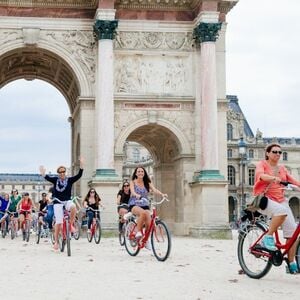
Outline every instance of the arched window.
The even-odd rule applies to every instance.
[[[233,128],[232,124],[228,123],[227,126],[227,140],[233,140]]]
[[[248,152],[249,158],[253,159],[254,157],[254,150],[253,149],[249,149],[249,154]]]
[[[287,152],[283,152],[283,160],[286,161],[288,160],[288,153]]]
[[[230,185],[235,185],[235,168],[232,166],[228,166],[228,180]]]
[[[227,152],[227,156],[228,158],[232,158],[232,149],[228,149]]]

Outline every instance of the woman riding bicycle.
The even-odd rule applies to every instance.
[[[139,240],[142,236],[142,229],[145,224],[146,231],[149,226],[151,220],[150,211],[150,206],[148,198],[148,194],[150,191],[163,197],[167,197],[167,194],[164,194],[154,187],[146,171],[143,167],[137,167],[134,171],[130,185],[131,196],[129,200],[129,209],[132,213],[138,217],[137,222],[137,231],[135,237]]]
[[[32,215],[31,217],[32,209],[36,208],[35,207],[33,201],[29,197],[29,193],[27,192],[26,191],[23,195],[23,197],[17,206],[17,210],[19,211],[19,229],[21,229],[21,227],[26,218],[27,217],[31,222],[32,220]]]
[[[275,244],[273,234],[282,225],[283,235],[288,241],[291,238],[296,228],[296,223],[292,212],[288,202],[284,195],[284,189],[280,182],[286,181],[298,186],[300,186],[300,182],[292,177],[284,166],[278,164],[282,152],[281,147],[279,144],[274,143],[267,146],[265,152],[265,160],[259,162],[256,167],[255,176],[254,195],[265,193],[265,194],[268,199],[267,207],[263,210],[257,210],[261,213],[268,216],[271,220],[268,232],[263,241],[265,248],[273,251],[277,250]],[[288,259],[290,263],[290,273],[297,273],[298,269],[295,260],[296,243],[295,242],[288,253]]]
[[[59,247],[58,242],[58,238],[59,232],[63,223],[64,212],[63,209],[64,206],[70,212],[70,216],[71,232],[75,232],[74,224],[76,213],[76,207],[71,198],[72,187],[73,183],[80,179],[83,173],[83,160],[81,157],[79,160],[80,164],[80,168],[78,174],[72,177],[66,177],[66,167],[62,166],[58,167],[57,170],[58,176],[53,176],[45,175],[46,171],[45,166],[40,166],[40,173],[45,179],[53,184],[53,191],[52,195],[53,197],[54,211],[55,221],[56,219],[54,235],[55,239],[54,246],[54,250],[58,250]],[[58,201],[64,202],[63,204]]]
[[[84,208],[86,208],[86,212],[88,219],[88,231],[86,232],[90,233],[90,230],[93,219],[94,218],[96,217],[96,212],[93,210],[99,210],[99,206],[102,206],[101,201],[101,199],[98,194],[94,188],[91,188],[84,199],[83,204]],[[100,217],[99,212],[97,212],[97,213],[99,217],[100,220]],[[89,210],[88,208],[90,207],[91,209]]]
[[[122,186],[122,187],[121,191],[120,189],[117,195],[117,209],[119,216],[119,232],[121,232],[124,221],[123,216],[128,212],[128,208],[129,208],[128,204],[130,197],[130,186],[129,182],[125,181]]]
[[[0,225],[2,222],[6,222],[6,231],[8,228],[9,218],[7,212],[10,205],[10,198],[8,193],[6,193],[3,198],[0,194]]]

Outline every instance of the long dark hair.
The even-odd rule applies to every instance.
[[[144,167],[138,166],[140,167],[136,167],[132,176],[132,180],[138,179],[137,178],[137,174],[136,176],[137,170],[138,169],[140,168],[144,170],[143,182],[145,187],[149,193],[149,185],[151,182],[151,181]]]
[[[270,143],[272,144],[267,145],[265,149],[265,159],[267,160],[269,159],[267,155],[267,153],[270,153],[273,147],[279,147],[281,150],[281,146],[279,144],[275,143]]]
[[[95,197],[96,205],[99,205],[99,203],[101,200],[100,196],[98,194],[94,188],[90,188],[90,189],[85,197],[83,202],[87,202],[89,205],[89,198],[92,190],[93,191],[95,192]]]

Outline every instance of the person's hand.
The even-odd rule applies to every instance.
[[[141,197],[141,195],[139,194],[135,194],[136,199],[140,199]]]
[[[80,156],[79,158],[80,168],[83,169],[84,163],[84,158]]]
[[[273,182],[278,183],[282,182],[281,181],[281,178],[277,177],[274,177]]]
[[[43,176],[45,176],[46,171],[45,167],[41,165],[39,168],[40,174]]]
[[[167,194],[163,194],[162,192],[162,197],[167,198],[168,198],[168,195]]]

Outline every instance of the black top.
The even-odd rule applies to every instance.
[[[39,202],[40,207],[39,205],[39,211],[43,211],[44,208],[48,205],[47,201],[41,200]]]
[[[120,205],[126,203],[124,204],[128,204],[130,198],[130,194],[131,193],[127,194],[121,190],[119,191],[117,196],[121,195],[119,196],[121,196],[120,203]]]
[[[50,182],[53,183],[53,191],[52,196],[53,198],[57,198],[61,201],[66,201],[71,199],[72,186],[74,182],[75,182],[80,179],[83,173],[83,169],[79,169],[79,170],[78,174],[72,177],[66,177],[64,181],[61,181],[59,177],[57,176],[51,176],[47,175],[46,174],[45,179]]]

